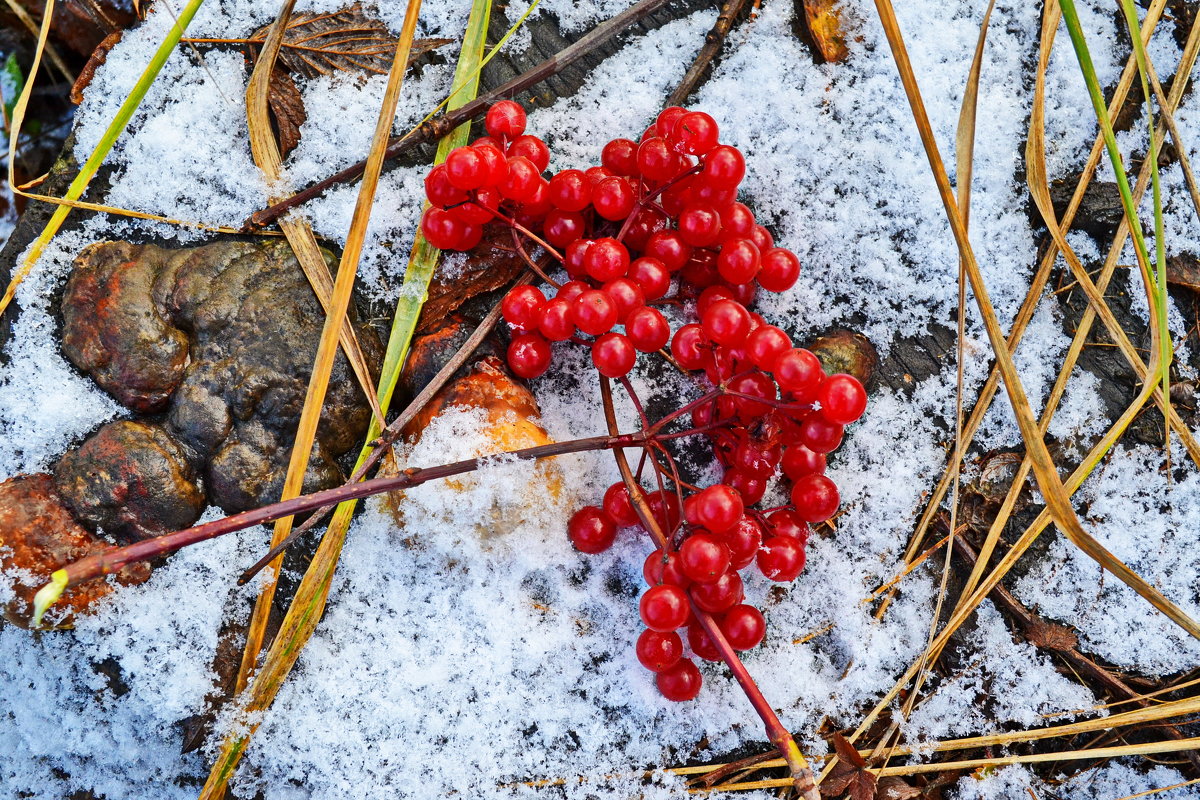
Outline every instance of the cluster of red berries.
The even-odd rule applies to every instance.
[[[716,390],[690,413],[694,429],[707,435],[726,471],[720,484],[689,493],[660,490],[645,498],[669,545],[650,554],[642,570],[650,587],[640,600],[644,630],[636,646],[639,662],[656,673],[659,690],[671,700],[692,700],[700,690],[701,674],[685,654],[681,628],[694,655],[716,662],[721,656],[693,611],[711,614],[734,650],[748,650],[762,641],[766,626],[761,612],[745,603],[740,572],[754,563],[769,580],[793,581],[804,568],[809,524],[830,519],[841,503],[835,484],[824,474],[827,454],[839,447],[845,427],[865,411],[866,393],[860,382],[847,374],[827,375],[813,352],[794,347],[787,333],[748,309],[759,288],[782,293],[797,282],[801,266],[792,251],[775,247],[771,235],[736,198],[746,165],[738,149],[719,142],[717,123],[707,114],[676,107],[665,109],[637,142],[616,138],[603,147],[601,166],[559,172],[545,179],[550,153],[543,140],[525,133],[525,114],[517,103],[502,100],[491,107],[484,122],[488,135],[452,152],[425,180],[430,206],[421,223],[426,239],[441,249],[468,249],[480,243],[485,222],[503,223],[558,257],[568,279],[550,297],[534,286],[515,287],[502,300],[501,313],[513,332],[507,358],[514,373],[528,379],[544,374],[552,362],[551,342],[570,340],[589,347],[595,368],[609,378],[622,378],[634,367],[638,354],[669,350],[674,362],[685,371],[702,373]],[[567,529],[572,543],[583,553],[600,553],[613,544],[619,528],[640,523],[624,484],[610,486],[600,506],[587,506],[573,515]],[[792,482],[791,505],[767,511],[753,510],[780,471]],[[695,300],[697,320],[674,329],[655,304]]]

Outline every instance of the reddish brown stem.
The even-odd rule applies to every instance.
[[[769,740],[779,751],[788,765],[797,794],[805,800],[820,800],[813,774],[791,735],[782,723],[731,645],[727,641],[713,617],[692,602],[692,608],[695,616],[763,722]],[[623,450],[617,446],[613,452],[623,480],[641,522],[661,549],[666,550],[669,544],[652,511],[641,488],[636,482]],[[615,435],[618,429],[610,380],[602,375],[600,385],[605,417],[610,434]]]
[[[423,143],[440,139],[460,125],[483,115],[491,104],[501,99],[511,98],[532,86],[558,73],[612,37],[666,4],[669,0],[643,0],[595,28],[581,39],[550,58],[485,95],[458,108],[427,120],[410,133],[390,142],[385,153],[385,160],[390,160]],[[352,181],[361,176],[365,165],[364,160],[323,180],[274,205],[254,213],[244,224],[244,229],[251,231],[270,225],[287,212],[318,196],[333,185]]]

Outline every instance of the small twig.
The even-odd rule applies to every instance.
[[[727,0],[720,11],[714,26],[705,36],[705,43],[699,52],[694,62],[679,84],[666,101],[667,106],[681,106],[696,89],[710,68],[723,47],[726,38],[739,14],[745,6],[748,0]]]
[[[666,4],[669,0],[643,0],[597,27],[578,41],[524,73],[514,78],[486,95],[426,121],[410,132],[390,142],[384,158],[389,161],[425,142],[437,140],[460,125],[483,115],[489,106],[498,100],[512,97],[558,73],[614,36]],[[356,180],[362,173],[366,162],[359,162],[275,204],[253,214],[245,223],[245,230],[251,231],[271,224],[287,212],[318,196],[332,186]]]

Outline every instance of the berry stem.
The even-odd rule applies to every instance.
[[[703,169],[703,163],[698,163],[687,170],[678,174],[665,183],[639,199],[634,209],[626,218],[616,237],[616,241],[623,241],[624,237],[641,211],[652,204],[659,195],[683,179],[692,175],[697,174]]]
[[[692,602],[692,610],[724,662],[732,673],[763,722],[768,738],[782,755],[792,776],[794,789],[805,800],[820,800],[812,771],[790,733],[784,726],[748,671],[721,631],[713,617]],[[659,526],[640,486],[636,482],[622,448],[616,447],[613,452],[628,493],[641,523],[664,552],[669,549],[669,541]],[[600,385],[605,417],[610,434],[616,435],[619,428],[616,418],[610,379],[602,376]]]
[[[532,270],[546,283],[552,286],[557,290],[562,288],[558,282],[549,277],[533,259],[528,254],[519,238],[517,230],[515,226],[511,228],[514,246],[517,252]]]
[[[498,211],[492,211],[495,218],[500,220],[511,227],[515,233],[519,232],[539,245],[548,253],[561,263],[564,261],[563,255],[537,235],[519,223],[514,219],[503,214]]]

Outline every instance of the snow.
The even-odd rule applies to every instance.
[[[350,532],[325,617],[251,745],[236,779],[239,795],[274,798],[429,797],[453,792],[482,797],[531,797],[523,781],[564,778],[566,797],[679,796],[676,779],[642,783],[641,769],[720,757],[765,737],[726,671],[707,665],[702,699],[682,706],[663,702],[633,656],[641,563],[650,546],[626,530],[610,552],[586,559],[571,549],[562,530],[576,503],[593,502],[618,476],[609,456],[594,453],[560,458],[563,492],[544,493],[534,464],[497,461],[475,475],[470,491],[437,483],[408,492],[402,529],[380,501],[369,502]],[[845,13],[858,24],[845,64],[817,65],[791,32],[792,2],[766,0],[754,20],[733,32],[723,62],[689,105],[711,112],[750,165],[742,196],[806,267],[797,289],[761,303],[764,316],[803,339],[837,323],[864,331],[885,356],[901,338],[954,322],[957,254],[872,4],[848,0]],[[83,789],[109,797],[194,797],[212,752],[179,756],[179,722],[203,709],[220,624],[244,611],[253,587],[235,588],[236,574],[261,553],[266,534],[259,530],[181,552],[144,585],[120,591],[72,635],[0,629],[0,797],[58,798]],[[750,579],[746,594],[767,613],[768,641],[745,658],[748,668],[808,753],[826,750],[815,731],[824,718],[851,728],[924,649],[942,559],[912,574],[881,621],[864,598],[896,574],[926,491],[940,478],[954,407],[954,363],[900,392],[880,388],[830,467],[847,506],[833,538],[813,538],[806,575],[782,592]],[[115,167],[105,203],[210,225],[236,226],[268,196],[249,153],[242,102],[249,68],[240,54],[175,52],[107,161]],[[0,477],[47,468],[64,448],[122,411],[65,362],[52,340],[57,325],[49,299],[84,244],[102,238],[163,236],[187,244],[207,237],[193,228],[99,216],[55,239],[18,295],[22,307],[0,371]],[[1009,325],[1024,295],[1039,245],[1026,217],[1026,189],[1018,182],[1039,24],[1038,4],[1001,2],[994,13],[981,84],[970,234],[1002,326]],[[985,602],[957,652],[965,670],[935,684],[903,728],[909,744],[1066,719],[1098,702],[1029,644],[1016,644],[1004,619]],[[1189,463],[1167,484],[1153,448],[1121,446],[1077,497],[1089,528],[1116,554],[1196,616],[1200,579],[1191,558],[1200,526],[1200,477]],[[690,62],[714,18],[706,9],[630,41],[596,70],[579,94],[530,113],[530,129],[547,137],[556,169],[596,163],[603,140],[642,131]],[[1193,667],[1200,649],[1052,531],[1047,553],[1010,587],[1039,614],[1076,626],[1084,650],[1131,669],[1163,674]],[[896,8],[944,157],[952,165],[954,128],[985,2],[913,0]],[[309,118],[284,169],[296,186],[360,159],[369,140],[384,80],[328,76],[301,83]],[[388,171],[381,182],[363,261],[362,287],[379,298],[395,298],[419,213],[421,167]],[[1065,31],[1060,33],[1048,76],[1047,153],[1051,178],[1081,169],[1095,123]],[[158,11],[114,48],[78,111],[78,154],[89,153],[171,21]],[[545,426],[559,440],[602,433],[595,380],[578,353],[558,347],[561,371],[535,383]],[[1036,410],[1044,403],[1069,342],[1057,303],[1043,300],[1015,359]],[[1077,369],[1049,431],[1079,455],[1107,424],[1096,378]],[[1055,788],[1059,796],[1113,798],[1182,781],[1172,769],[1116,761]],[[447,414],[407,455],[410,464],[429,465],[479,453],[478,414]],[[189,35],[243,36],[272,20],[276,2],[208,0]],[[406,131],[445,95],[453,68],[435,64],[408,78],[394,130]],[[1012,798],[1047,789],[1027,768],[1016,766],[959,781],[956,798]],[[1164,173],[1170,252],[1200,252],[1194,212],[1175,166]],[[1080,4],[1100,78],[1107,85],[1121,70],[1111,4]],[[342,244],[358,187],[338,187],[304,209],[319,235]],[[536,9],[576,32],[629,6],[628,0],[584,3],[547,0]],[[462,0],[429,0],[422,14],[421,35],[459,36],[470,4]],[[972,307],[964,349],[968,403],[986,377],[990,349]],[[980,430],[981,448],[1014,448],[1021,440],[1003,395]],[[523,510],[509,534],[481,541],[474,528],[500,505]],[[645,370],[634,377],[639,393],[679,402],[686,389]],[[1164,79],[1179,51],[1164,32],[1150,48]],[[1197,130],[1200,101],[1193,92],[1177,116],[1183,131]],[[91,666],[105,659],[120,671],[124,694]],[[1086,264],[1104,257],[1090,240],[1072,236]],[[398,28],[403,4],[383,4],[382,17]],[[1142,147],[1144,125],[1121,138],[1127,151]],[[313,0],[296,10],[334,10],[339,0]],[[633,421],[633,408],[619,399],[621,418]],[[1162,797],[1200,797],[1192,787]]]

